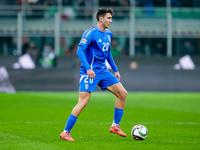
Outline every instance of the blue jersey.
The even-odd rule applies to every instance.
[[[81,75],[86,74],[87,74],[87,70],[91,69],[96,73],[94,74],[102,73],[106,71],[107,71],[106,63],[106,59],[114,71],[114,72],[118,72],[118,70],[115,64],[110,51],[111,47],[112,32],[107,29],[106,28],[105,32],[100,31],[97,26],[94,26],[85,31],[80,41],[79,46],[77,53],[78,56],[81,61],[80,73]]]

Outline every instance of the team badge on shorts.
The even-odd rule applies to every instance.
[[[89,84],[85,84],[85,89],[88,89],[89,88]]]

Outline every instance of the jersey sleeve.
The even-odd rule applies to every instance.
[[[108,55],[107,60],[114,72],[118,72],[118,70],[116,66],[110,51],[109,51]]]
[[[89,29],[84,32],[80,42],[79,45],[80,46],[82,46],[86,51],[87,48],[90,44],[92,40],[93,32],[94,31],[96,30],[95,27],[93,27]]]
[[[86,69],[87,70],[91,69],[91,67],[86,58],[85,53],[85,52],[90,44],[92,40],[92,34],[90,34],[91,30],[92,29],[89,29],[85,31],[81,39],[78,47],[77,54],[82,64]]]
[[[114,72],[118,72],[118,70],[115,63],[111,53],[109,49],[107,60]],[[109,41],[110,40],[111,43],[112,39],[112,32],[111,32],[107,29],[109,33],[110,37]]]
[[[86,69],[87,70],[91,69],[91,67],[88,62],[85,55],[84,50],[84,49],[80,44],[78,48],[77,54],[81,62]]]

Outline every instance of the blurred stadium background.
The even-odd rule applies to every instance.
[[[111,51],[122,76],[121,81],[128,91],[159,91],[200,92],[200,20],[200,0],[107,0],[5,0],[0,0],[0,7],[0,92],[31,91],[78,91],[79,71],[79,67],[80,63],[76,55],[77,47],[80,39],[84,31],[96,23],[95,12],[100,7],[110,7],[114,9],[115,13],[113,17],[113,22],[109,28],[113,34],[112,48]]]

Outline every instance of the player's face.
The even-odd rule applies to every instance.
[[[102,23],[105,28],[108,28],[112,22],[112,15],[110,13],[106,13],[106,14],[102,19]]]

